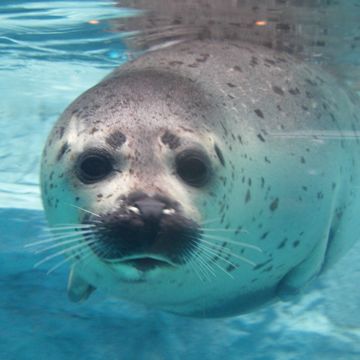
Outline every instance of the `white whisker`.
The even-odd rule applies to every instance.
[[[205,224],[203,225],[213,223],[221,219],[220,218],[219,216],[218,218],[217,218],[206,220],[201,223]]]
[[[189,251],[190,250],[186,250],[186,254],[187,256],[185,260],[190,266],[193,271],[202,283],[204,280],[199,273],[193,261],[192,256]]]
[[[67,232],[66,234],[62,235],[55,236],[42,240],[31,243],[24,245],[25,248],[31,247],[43,244],[54,242],[60,240],[77,236],[85,235],[93,233],[92,229],[91,231],[89,230],[90,231],[78,232],[71,233]]]
[[[68,205],[83,211],[92,215],[97,216],[95,217],[99,217],[101,216],[97,214],[83,208],[75,205],[73,204],[66,204]]]
[[[224,254],[229,255],[240,260],[249,264],[253,266],[254,266],[258,265],[254,262],[250,260],[243,256],[237,254],[231,253],[228,249],[221,247],[221,248],[219,247]],[[200,241],[210,245],[215,245],[203,239]]]
[[[205,254],[201,254],[199,251],[199,256],[198,261],[201,261],[204,267],[204,269],[207,269],[209,273],[213,275],[215,278],[216,276],[216,274],[213,269],[210,265],[202,255],[206,255]]]
[[[224,232],[241,233],[250,233],[246,230],[242,230],[231,228],[227,229],[223,228],[202,228],[201,230],[204,232]]]
[[[42,230],[48,232],[49,232],[65,230],[72,229],[76,230],[79,229],[84,229],[94,227],[96,226],[92,224],[75,224],[72,226],[58,226],[50,227]]]
[[[77,242],[83,238],[79,235],[78,236],[72,239],[63,241],[44,248],[40,249],[36,251],[35,250],[35,254],[39,254],[49,250],[69,244]]]
[[[65,259],[58,263],[47,271],[46,274],[48,275],[52,273],[54,271],[60,267],[64,264],[71,261],[73,259],[80,255],[77,253],[76,253],[72,255],[65,258]],[[86,255],[87,256],[90,250],[89,248],[85,253]]]
[[[48,261],[54,258],[64,254],[67,252],[71,252],[72,251],[91,244],[91,242],[85,242],[87,243],[82,243],[62,250],[54,254],[48,256],[43,259],[35,264],[34,267],[35,268]],[[95,240],[94,241],[95,243]]]
[[[210,261],[221,270],[227,275],[231,278],[234,279],[234,278],[230,272],[229,272],[217,263],[216,261],[212,260],[212,256],[213,256],[216,254],[206,253],[203,255],[206,256],[209,260]],[[203,248],[202,249],[203,251],[207,251],[207,249]],[[226,259],[222,259],[220,256],[219,259],[226,261]],[[236,268],[236,266],[235,265],[230,263],[230,264]]]
[[[250,248],[259,252],[263,253],[263,250],[259,247],[258,246],[243,242],[239,241],[229,240],[226,238],[217,237],[212,235],[204,234],[202,236],[209,240],[214,240],[220,242],[225,242],[236,245],[246,248]]]
[[[202,282],[206,282],[208,279],[208,275],[204,269],[202,263],[200,262],[198,262],[198,260],[200,256],[198,252],[193,254],[192,255],[190,260],[197,272],[198,270],[200,275],[202,280]]]
[[[208,273],[209,269],[206,267],[206,263],[201,256],[200,252],[199,251],[196,253],[194,253],[192,260],[197,265],[199,270],[203,275],[205,280],[211,280],[211,276]],[[211,271],[210,274],[212,273]],[[196,259],[196,263],[195,261]]]
[[[209,247],[205,244],[199,244],[199,246],[203,251],[207,251],[208,253],[214,255],[212,256],[216,256],[221,260],[236,268],[237,268],[237,266],[229,260],[225,258],[222,254],[215,249],[213,249]],[[224,250],[219,247],[217,248],[221,251],[223,251]],[[231,255],[228,253],[228,254],[224,253],[227,255]]]

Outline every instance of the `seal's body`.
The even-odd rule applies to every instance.
[[[336,260],[360,235],[357,217],[360,211],[358,118],[354,102],[332,77],[285,54],[279,54],[267,49],[237,42],[193,41],[144,55],[113,72],[110,76],[75,100],[59,119],[50,135],[44,152],[41,177],[43,200],[50,226],[65,231],[64,252],[72,263],[68,294],[75,301],[85,299],[94,288],[104,288],[120,297],[183,315],[211,317],[244,313],[280,297],[296,292]]]

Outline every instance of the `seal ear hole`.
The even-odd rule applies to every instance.
[[[201,152],[197,150],[185,150],[177,155],[175,162],[176,170],[177,174],[181,177],[181,179],[189,185],[195,187],[202,187],[209,181],[210,177],[210,164],[209,160],[206,155]]]
[[[76,174],[79,179],[84,183],[88,184],[97,182],[103,179],[109,175],[113,170],[112,158],[107,152],[96,149],[92,149],[87,151],[79,156],[76,166]]]

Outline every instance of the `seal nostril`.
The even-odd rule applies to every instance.
[[[162,201],[159,201],[153,198],[148,197],[143,199],[142,199],[135,202],[134,205],[140,212],[143,218],[146,219],[158,220],[162,215],[163,211],[166,206]]]
[[[139,211],[138,207],[134,206],[128,206],[128,208],[126,209],[130,210],[128,211],[137,215],[140,215],[140,209]]]
[[[163,214],[167,215],[171,215],[175,214],[176,210],[175,212],[175,209],[169,208],[165,208],[167,209],[163,209]]]

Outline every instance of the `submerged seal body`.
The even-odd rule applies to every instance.
[[[247,312],[276,299],[296,292],[330,265],[360,236],[357,215],[360,210],[358,117],[355,103],[331,76],[288,55],[276,53],[268,49],[235,42],[193,41],[144,55],[120,68],[74,101],[56,123],[48,139],[43,156],[41,178],[43,202],[50,225],[60,233],[61,249],[72,265],[69,283],[69,297],[76,301],[86,299],[95,288],[103,288],[120,297],[182,315],[208,317],[225,316]]]

